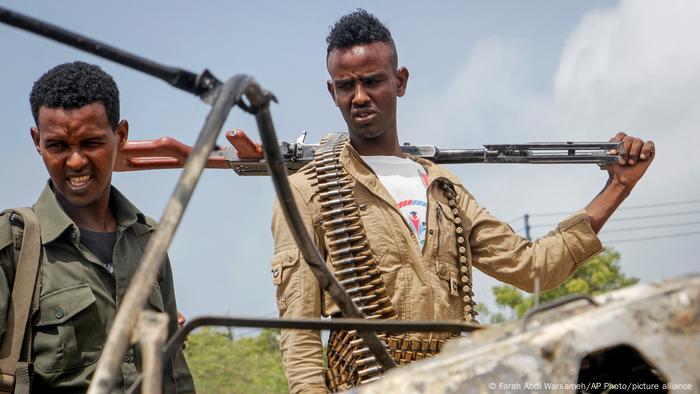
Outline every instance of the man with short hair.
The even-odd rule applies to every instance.
[[[389,30],[373,16],[361,9],[338,19],[327,38],[328,90],[348,126],[349,142],[339,138],[327,142],[311,164],[289,178],[295,198],[306,225],[339,281],[370,319],[443,320],[475,320],[471,273],[472,265],[489,275],[527,291],[533,291],[534,277],[540,277],[542,291],[557,286],[589,258],[603,249],[596,234],[642,176],[654,157],[654,144],[620,133],[611,140],[624,142],[620,152],[626,163],[608,168],[609,178],[603,189],[588,206],[567,218],[545,237],[532,242],[515,234],[507,224],[491,216],[449,171],[429,161],[408,157],[399,149],[395,103],[406,91],[409,73],[405,67],[399,67],[396,48]],[[380,367],[369,351],[353,332],[331,332],[328,349],[328,369],[324,377],[323,348],[319,331],[282,330],[281,349],[291,393],[308,393],[342,389],[379,378]],[[313,318],[338,314],[339,309],[319,288],[317,281],[300,254],[277,204],[271,221],[276,250],[272,262],[273,281],[277,286],[277,302],[281,318]],[[435,355],[450,333],[408,333],[386,336],[388,350],[399,364]]]
[[[119,306],[151,235],[157,229],[157,222],[145,216],[110,183],[118,151],[125,145],[128,135],[128,122],[119,118],[119,91],[112,77],[96,66],[81,61],[55,66],[36,81],[29,97],[35,124],[30,131],[37,151],[42,158],[50,177],[48,184],[32,208],[40,222],[42,249],[39,280],[40,298],[37,311],[31,317],[31,350],[33,369],[32,391],[57,393],[86,391]],[[0,223],[0,341],[7,329],[7,314],[21,245],[22,229],[9,215],[1,215]],[[169,314],[169,336],[178,328],[177,312],[170,262],[166,261],[148,301],[148,308]],[[164,365],[164,387],[166,392],[194,392],[193,381],[182,352],[178,350]],[[123,392],[134,382],[141,362],[140,352],[133,347],[124,359],[116,386],[117,392]]]

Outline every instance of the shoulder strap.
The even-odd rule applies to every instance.
[[[39,222],[32,210],[28,208],[17,208],[11,210],[12,214],[19,214],[24,222],[24,233],[9,307],[7,323],[7,330],[0,348],[0,392],[9,388],[8,392],[12,392],[12,388],[15,384],[15,376],[18,370],[23,370],[25,368],[18,368],[20,355],[24,342],[30,310],[35,293],[41,255],[41,240]],[[27,374],[19,373],[17,380],[18,389],[29,382],[23,382]]]

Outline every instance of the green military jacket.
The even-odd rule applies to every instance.
[[[85,392],[88,386],[119,306],[138,265],[151,233],[155,231],[157,223],[140,212],[115,188],[111,189],[110,206],[118,222],[117,239],[113,253],[113,274],[108,271],[94,254],[81,244],[79,229],[64,211],[49,184],[44,190],[33,208],[40,222],[42,243],[41,286],[39,310],[31,316],[32,330],[32,355],[34,366],[33,392]],[[20,229],[10,224],[8,215],[2,215],[0,221],[0,340],[6,331],[8,304],[13,285],[22,234]],[[170,262],[166,261],[148,301],[148,308],[169,314],[169,335],[177,329],[176,304]],[[178,350],[173,357],[165,362],[164,387],[166,393],[194,392],[194,384],[182,351]],[[122,364],[116,387],[116,392],[124,392],[134,381],[141,363],[139,351],[135,347],[127,353]]]

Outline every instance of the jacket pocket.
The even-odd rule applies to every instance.
[[[41,297],[33,344],[35,355],[35,366],[45,372],[65,371],[90,365],[96,361],[101,352],[106,333],[103,321],[97,309],[95,296],[88,284],[80,284],[52,292]]]
[[[437,223],[437,234],[438,238],[436,242],[437,247],[434,251],[435,254],[449,255],[456,260],[457,252],[456,226],[454,222],[455,218],[451,208],[446,204],[436,201],[436,211],[435,215]]]
[[[299,250],[287,250],[279,252],[272,257],[272,268],[271,270],[273,283],[276,287],[276,296],[278,308],[281,312],[287,309],[288,305],[301,296],[301,274],[299,271]]]
[[[438,303],[442,304],[442,308],[444,315],[438,318],[442,319],[463,320],[463,312],[464,305],[463,296],[461,288],[460,275],[455,261],[449,256],[439,256],[436,265],[437,274],[440,284],[440,293],[436,298]]]

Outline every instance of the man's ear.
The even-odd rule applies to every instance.
[[[41,155],[41,149],[40,144],[41,140],[40,135],[38,128],[35,126],[30,128],[30,134],[34,144],[37,153]]]
[[[335,98],[335,92],[334,85],[332,80],[327,80],[327,87],[329,94],[330,94],[335,105],[338,106],[338,104]]]
[[[121,120],[117,126],[115,132],[119,140],[118,145],[119,149],[121,150],[127,142],[128,138],[129,125],[127,120]]]
[[[409,77],[409,72],[406,67],[401,67],[396,71],[397,91],[397,96],[402,97],[405,93]]]

